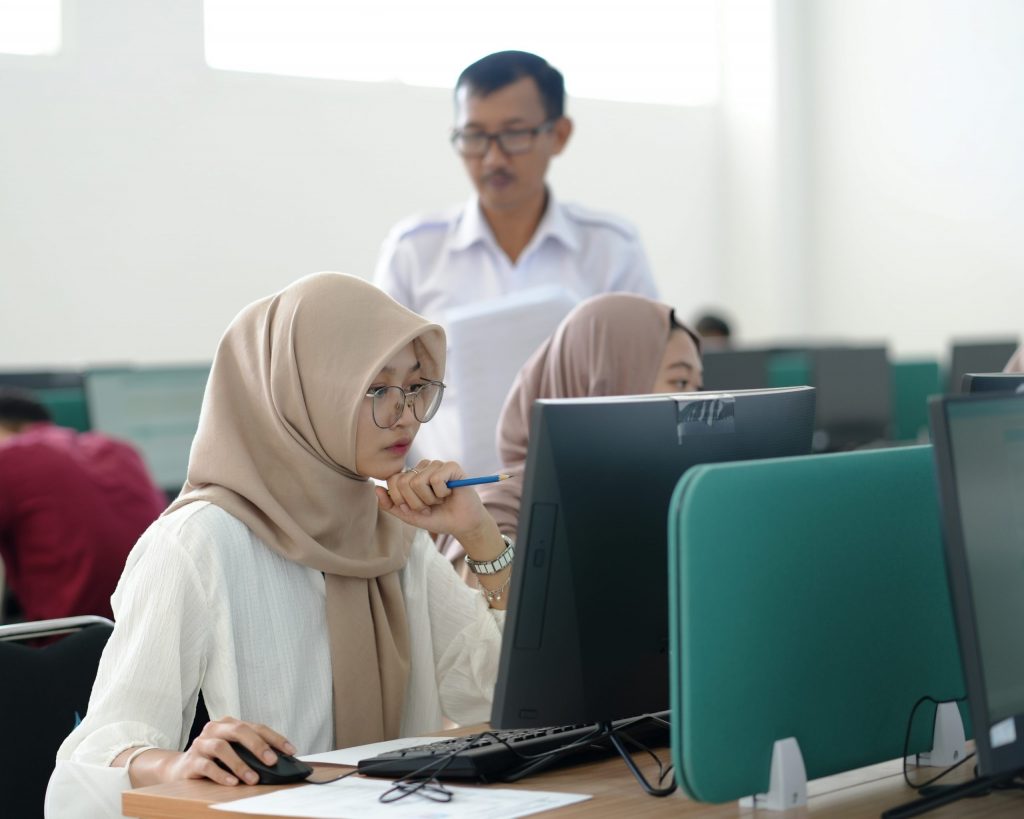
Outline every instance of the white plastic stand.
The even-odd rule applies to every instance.
[[[955,702],[944,702],[937,705],[935,717],[932,750],[909,757],[907,760],[920,766],[935,767],[947,767],[960,761],[966,752],[966,737],[959,709]]]
[[[807,780],[805,766],[797,740],[793,737],[774,741],[770,771],[770,785],[767,793],[741,798],[740,806],[775,810],[783,810],[807,804]]]

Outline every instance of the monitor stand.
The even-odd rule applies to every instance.
[[[651,784],[637,766],[622,740],[632,741],[627,731],[620,728],[614,728],[611,723],[606,722],[600,724],[606,736],[612,744],[636,779],[647,794],[658,797],[668,796],[677,789],[676,779],[674,775],[669,785],[661,787]]]
[[[922,814],[964,798],[982,796],[986,795],[995,789],[1008,786],[1015,778],[1024,774],[1024,769],[995,777],[979,777],[957,785],[944,786],[941,790],[934,791],[917,799],[892,808],[882,813],[882,819],[904,819]]]
[[[636,728],[640,729],[638,733],[646,739],[653,738],[660,743],[669,723],[660,715],[653,714],[641,717],[594,723],[595,733],[587,738],[588,744],[598,744],[606,740],[620,756],[646,793],[659,797],[668,796],[678,788],[674,775],[669,785],[660,786],[660,782],[665,778],[663,772],[657,785],[652,785],[638,768],[626,744],[632,745],[635,750],[649,751],[648,747],[630,734]],[[572,743],[563,749],[545,754],[540,758],[499,781],[514,782],[553,765],[565,756],[579,749],[578,744]],[[666,716],[668,712],[660,712]]]

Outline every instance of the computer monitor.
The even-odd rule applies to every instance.
[[[815,446],[815,451],[837,451],[885,440],[891,438],[892,400],[891,376],[886,347],[832,347],[815,349],[810,353],[814,385],[817,391]]]
[[[86,389],[94,428],[132,443],[140,450],[155,482],[170,495],[177,494],[185,480],[191,444],[196,431],[210,364],[186,366],[159,366],[124,369],[94,370],[86,373]]]
[[[519,519],[517,553],[491,718],[495,728],[523,728],[612,721],[669,708],[667,534],[669,501],[679,479],[690,466],[702,463],[806,454],[810,452],[815,398],[813,387],[766,390],[536,401],[531,413],[531,431]]]
[[[987,394],[974,396],[933,398],[930,407],[948,577],[981,776],[996,777],[1024,772],[1024,640],[1021,629],[1024,619],[1024,435],[1024,395]]]
[[[1018,373],[968,373],[963,375],[961,393],[1003,392],[1024,392],[1024,374]]]
[[[750,350],[726,350],[718,351],[708,350],[702,355],[704,389],[713,391],[747,389],[761,389],[769,387],[769,350],[752,349]]]
[[[962,393],[962,377],[968,373],[994,373],[1002,371],[1016,350],[1019,342],[1015,339],[1007,339],[979,342],[954,342],[952,346],[949,376],[949,393]]]
[[[47,408],[56,424],[87,432],[90,427],[90,419],[85,395],[82,372],[68,370],[58,371],[17,371],[0,373],[0,387],[16,387],[31,391],[40,402]]]

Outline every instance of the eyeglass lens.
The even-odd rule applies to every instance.
[[[429,421],[435,414],[441,402],[442,390],[439,384],[429,383],[413,387],[408,391],[396,386],[381,388],[374,393],[372,409],[375,423],[382,428],[391,428],[398,423],[404,411],[407,402],[411,402],[415,418],[422,423]]]
[[[534,132],[530,130],[512,130],[500,132],[496,134],[474,133],[461,133],[456,139],[456,147],[463,154],[473,156],[481,156],[486,154],[492,139],[497,141],[502,151],[508,154],[524,153],[530,149],[534,138]]]

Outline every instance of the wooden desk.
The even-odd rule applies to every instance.
[[[546,814],[559,817],[586,817],[590,819],[646,819],[656,817],[698,817],[773,816],[771,812],[740,808],[736,802],[719,805],[710,805],[693,802],[679,792],[665,798],[650,797],[643,792],[621,760],[617,757],[540,774],[523,782],[499,787],[545,790],[592,794],[592,799]],[[878,817],[883,810],[914,798],[916,794],[903,783],[899,761],[893,761],[810,782],[808,807],[784,812],[784,816],[806,816],[810,814],[848,819],[855,817]],[[266,793],[275,788],[271,786],[221,786],[208,781],[193,780],[127,791],[123,797],[124,815],[144,819],[223,819],[242,815],[208,808],[210,804]],[[976,799],[963,800],[927,814],[938,819],[953,817],[1000,817],[1024,814],[1024,791],[1003,791]],[[946,777],[951,781],[961,781],[972,776],[969,763]],[[343,769],[318,765],[318,771],[333,774]],[[651,779],[653,765],[642,766]],[[667,760],[669,751],[662,750],[661,757]],[[917,772],[921,779],[930,769]]]

